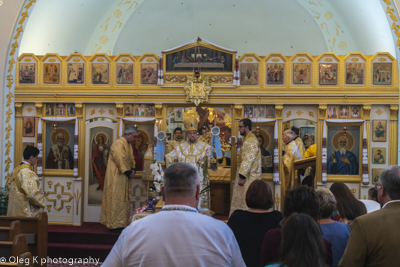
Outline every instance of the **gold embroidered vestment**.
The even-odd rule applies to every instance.
[[[292,178],[293,166],[293,162],[296,160],[301,159],[298,148],[295,142],[294,141],[290,141],[286,146],[285,153],[282,158],[283,167],[285,180],[284,184],[285,186],[285,190],[288,189],[292,188],[295,184],[295,182]]]
[[[230,215],[236,210],[247,210],[248,208],[245,201],[247,189],[252,182],[257,179],[261,179],[261,153],[260,151],[257,137],[251,132],[245,136],[242,147],[239,151],[238,156],[238,168],[235,181],[233,188],[233,195],[231,203],[230,211]],[[239,174],[241,174],[246,177],[245,182],[243,186],[238,186]]]
[[[100,222],[110,229],[121,228],[126,227],[128,224],[130,213],[129,188],[130,180],[123,172],[129,171],[133,168],[135,168],[135,164],[132,147],[126,140],[124,137],[119,137],[112,145],[110,149],[110,153],[105,177],[103,199]]]
[[[9,194],[9,200],[8,207],[7,216],[16,216],[37,217],[41,209],[45,207],[44,196],[43,192],[39,189],[40,183],[36,173],[31,170],[29,164],[23,163],[14,169],[11,175]]]
[[[208,186],[209,182],[208,169],[207,170],[209,156],[211,150],[211,146],[199,140],[195,143],[191,144],[186,141],[182,143],[177,146],[169,153],[165,156],[167,168],[171,165],[176,162],[185,162],[195,166],[198,170],[200,177],[203,178],[201,184],[201,190]],[[209,192],[208,192],[200,198],[200,208],[209,208]],[[205,176],[203,175],[206,171]]]

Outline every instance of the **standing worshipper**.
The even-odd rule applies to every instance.
[[[115,141],[110,148],[110,153],[106,171],[102,205],[100,222],[110,229],[116,232],[127,226],[130,215],[130,203],[128,198],[129,186],[129,179],[133,179],[135,175],[135,163],[131,144],[136,140],[139,134],[138,130],[135,128],[125,129],[124,135]]]
[[[262,172],[261,171],[261,153],[259,147],[259,143],[257,137],[251,132],[252,126],[252,121],[249,119],[242,119],[239,123],[239,132],[242,137],[244,135],[243,144],[238,154],[238,166],[236,178],[233,188],[233,195],[230,210],[230,215],[236,210],[247,210],[248,208],[246,204],[246,193],[249,186],[253,181],[257,179],[261,179]]]
[[[292,126],[291,129],[293,131],[294,135],[294,140],[298,148],[300,156],[300,159],[302,159],[306,150],[305,149],[304,143],[300,136],[299,135],[299,128],[294,126]]]
[[[292,166],[294,161],[300,159],[300,156],[298,148],[295,142],[294,141],[294,135],[293,131],[289,130],[285,130],[282,137],[283,142],[286,144],[285,153],[282,158],[283,167],[285,180],[284,184],[285,186],[285,190],[291,189],[295,184],[295,182],[292,178],[293,167]]]
[[[208,186],[209,182],[207,167],[209,163],[209,159],[211,151],[211,146],[208,144],[199,140],[197,135],[198,125],[199,121],[197,112],[194,110],[190,110],[186,112],[185,111],[183,121],[186,132],[187,141],[181,143],[177,146],[169,153],[165,157],[166,161],[167,168],[168,167],[176,162],[185,162],[195,166],[202,177],[201,182],[201,191]],[[209,208],[209,192],[201,196],[200,204],[200,208]]]
[[[33,146],[28,145],[23,152],[24,159],[20,165],[15,168],[11,175],[9,183],[9,201],[8,205],[7,216],[37,217],[41,209],[45,207],[44,196],[45,198],[44,192],[39,189],[40,183],[36,173],[31,170],[31,166],[34,166],[38,160],[39,149]]]

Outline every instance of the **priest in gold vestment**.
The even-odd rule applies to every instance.
[[[185,127],[186,135],[188,141],[183,142],[177,146],[169,153],[165,156],[166,160],[166,165],[168,167],[176,162],[185,162],[193,165],[197,167],[199,173],[202,178],[201,187],[201,191],[209,185],[209,178],[208,174],[209,158],[211,151],[211,146],[208,144],[199,140],[198,139],[197,131],[198,129],[198,122],[199,122],[197,113],[193,110],[188,110],[190,111],[185,112],[183,122]],[[209,191],[200,196],[200,208],[209,208]]]
[[[245,201],[247,189],[252,182],[257,179],[261,179],[262,172],[261,169],[261,152],[259,148],[259,143],[256,135],[251,132],[252,127],[252,123],[250,119],[242,119],[239,123],[239,129],[240,135],[244,136],[243,144],[238,154],[238,168],[235,182],[233,188],[233,194],[230,209],[230,215],[236,210],[247,210],[248,208]]]
[[[282,141],[286,144],[285,153],[282,158],[283,167],[284,175],[284,182],[285,190],[291,189],[296,184],[294,180],[292,178],[293,166],[293,162],[296,160],[301,159],[298,148],[294,140],[294,135],[293,131],[289,130],[285,130],[282,136]]]
[[[23,153],[24,161],[19,166],[14,169],[8,182],[9,188],[9,201],[8,205],[7,216],[15,216],[36,217],[45,206],[44,197],[44,193],[39,187],[40,183],[36,173],[31,170],[31,166],[34,166],[38,160],[39,149],[28,145]]]
[[[306,150],[305,149],[304,143],[302,139],[299,135],[299,129],[298,127],[292,126],[291,129],[294,133],[294,140],[297,146],[299,151],[300,159],[304,158],[304,154]]]
[[[168,145],[166,149],[166,154],[170,153],[175,147],[184,142],[184,140],[182,134],[182,129],[179,127],[177,127],[173,132],[174,136],[174,140],[173,140],[170,142],[168,142]]]
[[[124,135],[114,142],[111,147],[106,171],[100,222],[110,229],[125,228],[128,224],[130,213],[129,186],[129,179],[133,179],[135,175],[135,163],[131,144],[135,141],[139,133],[136,128],[125,129]]]

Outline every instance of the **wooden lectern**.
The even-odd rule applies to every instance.
[[[312,156],[314,157],[309,157],[307,158],[294,161],[293,166],[292,177],[292,181],[297,181],[297,185],[300,186],[302,184],[300,180],[299,170],[307,170],[308,167],[311,167],[310,175],[311,177],[311,187],[315,189],[317,185],[315,181],[316,160],[316,156]]]

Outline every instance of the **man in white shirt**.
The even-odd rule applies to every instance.
[[[393,166],[381,172],[377,186],[378,194],[378,200],[382,207],[382,209],[373,212],[356,218],[352,224],[352,228],[346,249],[339,265],[341,267],[373,266],[398,267],[400,263],[400,228],[399,224],[400,220],[400,166]]]
[[[162,197],[165,202],[163,209],[158,213],[144,218],[134,222],[124,230],[102,266],[110,266],[114,267],[125,266],[224,266],[245,266],[238,244],[232,231],[226,224],[209,216],[198,213],[196,207],[198,206],[200,189],[200,177],[196,167],[184,162],[178,162],[167,168],[164,175],[164,184],[161,188]]]

